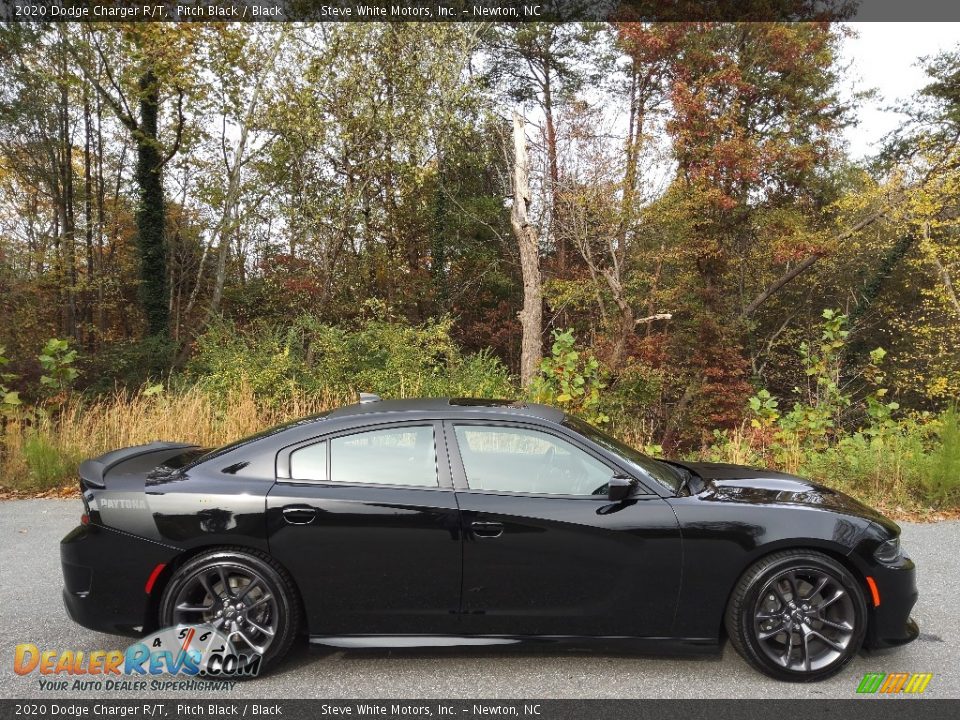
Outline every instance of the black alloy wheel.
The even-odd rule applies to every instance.
[[[725,620],[728,633],[735,648],[749,663],[769,676],[782,680],[811,681],[823,679],[838,672],[860,650],[866,630],[867,614],[863,592],[849,571],[831,558],[813,551],[790,551],[775,554],[762,559],[745,572],[732,594]]]

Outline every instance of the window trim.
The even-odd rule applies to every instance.
[[[563,432],[552,427],[529,422],[517,421],[471,419],[467,420],[451,419],[443,422],[455,488],[457,492],[466,492],[478,495],[492,495],[543,498],[548,499],[571,499],[609,502],[607,495],[589,495],[548,493],[521,491],[493,490],[478,489],[469,487],[467,476],[460,449],[459,440],[456,435],[456,426],[472,426],[513,428],[536,431],[565,442],[588,455],[608,468],[612,476],[616,474],[625,474],[638,480],[637,498],[654,495],[642,480],[605,456],[592,447]]]
[[[288,485],[300,485],[323,486],[342,488],[347,487],[397,489],[410,489],[430,491],[453,491],[450,472],[449,461],[444,459],[448,454],[441,421],[426,419],[394,422],[387,422],[358,425],[329,432],[281,448],[276,454],[276,482]],[[433,430],[437,480],[437,485],[405,485],[389,483],[362,482],[347,482],[330,479],[332,456],[332,441],[337,438],[371,432],[405,428],[404,427],[429,428]],[[323,480],[292,478],[290,456],[298,450],[321,442],[328,443],[326,458],[328,478]]]

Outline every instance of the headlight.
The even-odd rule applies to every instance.
[[[875,551],[874,556],[877,561],[886,564],[896,564],[903,556],[902,550],[899,537],[895,537],[881,544]]]

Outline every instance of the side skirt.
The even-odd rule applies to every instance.
[[[440,635],[317,635],[310,637],[310,643],[346,649],[369,648],[399,649],[412,648],[519,646],[549,646],[655,655],[678,654],[684,655],[715,654],[720,652],[721,647],[717,638],[661,638],[618,636],[567,636],[563,635],[531,636],[476,635],[470,636]]]

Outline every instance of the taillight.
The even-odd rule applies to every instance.
[[[80,521],[82,525],[88,525],[90,521],[90,518],[88,513],[83,513],[80,517]]]

